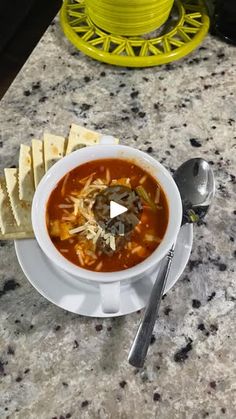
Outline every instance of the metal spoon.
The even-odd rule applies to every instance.
[[[183,206],[183,216],[182,225],[189,223],[194,223],[204,218],[213,199],[215,191],[215,184],[213,172],[208,162],[200,158],[195,158],[187,161],[178,168],[174,175],[174,179],[179,189]],[[140,324],[129,354],[128,360],[130,364],[138,368],[143,366],[150,343],[151,338],[156,319],[170,269],[174,253],[175,243],[173,245],[162,263],[151,293],[150,298],[145,310],[144,316]]]

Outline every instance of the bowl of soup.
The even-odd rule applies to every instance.
[[[48,258],[61,269],[80,280],[95,281],[100,287],[102,305],[104,312],[119,312],[119,294],[121,281],[137,280],[153,271],[167,253],[177,237],[182,219],[182,204],[178,189],[170,173],[157,161],[149,155],[131,147],[120,145],[97,145],[75,151],[58,162],[47,172],[36,190],[32,207],[32,222],[35,236],[41,248]]]

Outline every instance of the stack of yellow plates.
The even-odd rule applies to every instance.
[[[159,27],[167,20],[173,5],[174,0],[94,0],[85,0],[86,9],[88,15],[94,23],[96,25],[105,31],[120,35],[127,35],[132,36],[144,34],[152,31]]]

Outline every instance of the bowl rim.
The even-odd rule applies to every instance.
[[[74,276],[88,280],[104,283],[109,283],[123,280],[139,276],[159,263],[161,259],[165,256],[177,237],[181,225],[182,217],[182,203],[178,188],[168,170],[160,163],[150,155],[142,151],[126,145],[100,145],[100,144],[80,149],[64,157],[53,165],[46,173],[39,183],[34,196],[32,204],[32,221],[33,229],[37,241],[42,250],[50,260],[63,270]],[[86,162],[103,159],[106,158],[118,158],[131,161],[149,171],[151,175],[155,178],[164,190],[167,199],[169,211],[169,218],[167,228],[163,238],[159,246],[143,261],[132,267],[120,271],[110,272],[95,272],[80,267],[74,264],[64,257],[56,248],[51,240],[47,230],[45,212],[46,214],[46,205],[52,191],[63,176],[70,171]],[[106,154],[102,158],[101,154]],[[154,173],[158,172],[158,176]]]

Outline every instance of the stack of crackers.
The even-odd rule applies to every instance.
[[[56,162],[66,155],[82,147],[101,143],[102,134],[87,129],[72,123],[69,134],[68,139],[60,136],[45,133],[43,140],[32,139],[31,146],[21,144],[20,148],[19,161],[19,168],[4,168],[4,177],[0,179],[0,240],[9,240],[30,238],[34,237],[31,220],[31,209],[33,197],[36,189],[40,181],[44,175],[52,166]],[[114,143],[118,143],[118,139],[114,139]]]

